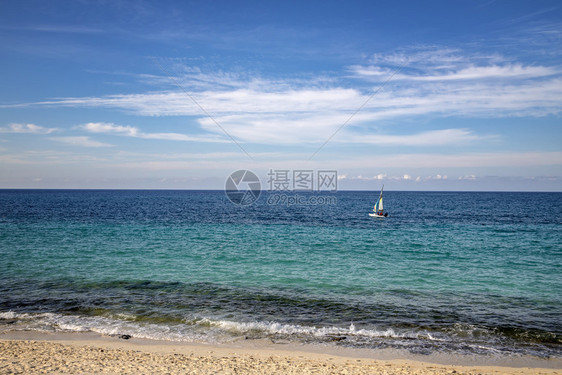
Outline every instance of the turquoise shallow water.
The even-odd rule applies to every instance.
[[[562,193],[459,193],[385,192],[385,206],[390,212],[389,219],[371,219],[367,214],[379,193],[359,192],[338,192],[332,205],[267,205],[267,192],[253,206],[237,207],[220,191],[20,191],[0,190],[0,330],[88,331],[181,341],[229,341],[245,338],[264,338],[375,348],[394,347],[421,353],[436,351],[511,355],[528,354],[560,357],[562,338],[561,314],[562,266]]]

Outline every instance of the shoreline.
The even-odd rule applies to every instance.
[[[13,331],[0,333],[0,373],[179,373],[205,374],[210,373],[241,373],[245,374],[282,373],[342,373],[365,374],[379,373],[398,374],[444,374],[449,373],[472,374],[562,374],[562,358],[545,359],[530,357],[502,357],[466,356],[443,353],[428,355],[418,355],[390,350],[371,350],[319,345],[303,345],[291,343],[274,343],[269,340],[243,340],[228,344],[188,343],[131,338],[127,340],[114,336],[106,336],[90,332],[68,333],[53,333],[30,331]]]

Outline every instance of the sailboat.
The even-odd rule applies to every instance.
[[[374,207],[373,208],[373,212],[368,214],[370,215],[368,216],[380,218],[387,217],[389,213],[383,213],[383,194],[384,184],[381,189],[380,195]]]

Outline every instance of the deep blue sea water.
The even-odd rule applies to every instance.
[[[330,204],[318,205],[269,204],[266,191],[255,204],[243,207],[232,204],[223,191],[126,191],[0,190],[0,330],[81,331],[179,341],[225,342],[255,338],[367,348],[396,348],[418,353],[446,352],[493,355],[535,355],[543,357],[562,357],[562,193],[385,192],[385,207],[391,215],[383,220],[368,217],[379,192],[350,192],[324,193]]]

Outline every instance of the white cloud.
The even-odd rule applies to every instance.
[[[495,65],[491,66],[472,66],[455,71],[440,75],[412,77],[404,75],[399,78],[423,81],[439,81],[462,80],[477,80],[498,78],[499,79],[528,78],[537,78],[554,75],[560,72],[552,68],[540,66],[532,66],[512,65],[500,66]]]
[[[365,143],[369,144],[390,145],[425,146],[448,145],[468,142],[483,138],[473,134],[472,132],[466,129],[446,129],[406,135],[391,135],[377,134],[355,135],[346,134],[340,137],[342,142]]]
[[[284,114],[304,112],[312,113],[330,110],[345,110],[354,109],[365,99],[357,90],[340,88],[311,89],[307,88],[292,88],[274,92],[265,90],[242,89],[218,91],[206,91],[191,94],[202,107],[213,115],[218,116],[237,114]],[[171,91],[152,92],[141,94],[113,95],[101,97],[66,98],[28,104],[33,105],[79,107],[99,107],[125,109],[144,116],[182,116],[189,115],[205,117],[200,108],[183,92],[175,90]]]
[[[359,76],[363,76],[383,78],[390,76],[393,72],[393,70],[372,65],[366,66],[357,65],[349,66],[349,69],[354,75]]]
[[[198,159],[219,160],[229,160],[242,159],[247,162],[247,158],[241,152],[209,152],[191,153],[187,152],[183,153],[149,153],[143,152],[143,153],[123,151],[118,151],[115,155],[118,160],[137,160],[140,158],[148,158],[152,160],[194,160]],[[254,158],[263,160],[282,159],[286,157],[286,153],[276,152],[263,152],[259,153],[251,153]]]
[[[328,136],[335,133],[345,121],[349,119],[349,115],[335,112],[329,112],[322,115],[311,115],[305,118],[297,118],[293,120],[289,118],[281,119],[276,116],[266,115],[236,115],[220,117],[220,123],[232,136],[244,142],[253,143],[293,144],[312,143],[324,142]],[[444,145],[465,143],[490,137],[478,136],[468,129],[446,129],[401,135],[383,134],[379,130],[361,129],[349,125],[341,130],[331,141],[341,143],[355,143],[385,145],[427,146]],[[210,132],[219,134],[222,132],[210,118],[199,119],[202,128]],[[350,124],[359,123],[365,123],[377,117],[384,118],[384,114],[374,115],[367,112],[354,117]]]
[[[177,133],[142,133],[138,136],[139,138],[150,139],[166,140],[179,141],[202,142],[207,142],[228,143],[228,140],[221,139],[214,137],[202,137],[190,136],[185,134]]]
[[[112,123],[88,123],[79,127],[90,132],[97,133],[114,133],[126,135],[131,136],[136,136],[138,133],[138,129],[130,126],[124,126],[116,125]]]
[[[370,58],[370,63],[378,65],[402,65],[404,64],[418,66],[427,66],[448,67],[453,66],[459,63],[466,61],[466,57],[462,55],[461,49],[456,49],[432,45],[420,45],[399,50],[392,53],[384,54],[376,53]],[[488,61],[490,57],[479,56],[479,60],[483,60]]]
[[[178,141],[214,142],[224,143],[229,141],[213,136],[190,136],[185,134],[175,133],[147,133],[141,132],[137,127],[117,125],[112,123],[89,123],[77,127],[89,132],[96,133],[111,133],[119,135],[147,139],[169,140]]]
[[[0,133],[19,133],[42,134],[49,134],[58,130],[57,128],[47,128],[33,124],[27,124],[13,123],[5,127],[0,127]]]
[[[427,74],[398,74],[392,78],[395,80],[430,81],[478,80],[491,79],[537,78],[555,75],[560,73],[560,71],[550,67],[538,66],[523,66],[518,64],[516,65],[508,65],[500,66],[496,65],[486,66],[476,66],[472,65],[467,67],[450,70],[439,70],[440,74],[433,74],[434,72]],[[353,66],[349,69],[357,76],[385,78],[391,74],[392,70],[376,66]]]
[[[350,123],[372,124],[381,119],[396,119],[421,115],[448,116],[452,113],[458,116],[469,117],[489,116],[498,117],[529,116],[542,116],[561,113],[562,104],[562,79],[551,77],[537,81],[511,82],[499,84],[482,80],[459,80],[427,82],[423,85],[415,84],[405,86],[387,87],[373,98]],[[342,124],[370,96],[355,89],[336,88],[297,88],[275,92],[245,89],[200,92],[193,94],[204,109],[212,114],[213,118],[226,128],[231,126],[236,127],[243,122],[253,133],[245,138],[267,139],[275,143],[279,134],[270,134],[271,127],[284,132],[298,131],[302,128],[326,125],[323,130]],[[183,92],[166,91],[129,95],[115,95],[100,97],[70,98],[34,103],[38,105],[80,107],[99,107],[123,109],[145,116],[197,116],[201,125],[211,124],[211,128],[218,128]],[[126,127],[112,132],[125,134],[134,130]],[[464,71],[463,75],[485,73]],[[331,120],[318,122],[322,118]]]
[[[306,78],[284,78],[280,79],[270,78],[266,79],[249,73],[239,72],[226,72],[221,70],[210,72],[204,72],[198,67],[192,66],[192,61],[183,61],[183,59],[165,59],[173,61],[164,62],[163,60],[162,65],[169,66],[170,76],[162,75],[141,74],[137,76],[144,82],[158,87],[167,86],[171,86],[175,92],[178,88],[176,83],[180,83],[187,91],[192,93],[222,91],[251,90],[263,92],[277,92],[294,89],[296,87],[327,87],[333,84],[336,80],[332,77],[322,75],[310,76]],[[119,73],[130,75],[130,73]]]
[[[308,80],[288,79],[269,79],[225,72],[203,73],[196,68],[179,67],[182,85],[192,93],[187,95],[180,90],[162,91],[94,97],[66,98],[26,104],[48,106],[95,107],[121,109],[143,116],[194,116],[206,134],[196,135],[157,132],[148,134],[135,127],[103,123],[90,123],[81,127],[86,131],[96,133],[109,133],[138,138],[206,142],[228,142],[217,122],[233,137],[241,142],[268,144],[298,144],[323,142],[341,126],[362,104],[366,103],[333,141],[396,145],[435,146],[468,142],[486,138],[467,129],[422,129],[405,134],[382,129],[378,125],[382,120],[398,122],[403,119],[421,116],[445,117],[453,114],[457,117],[505,117],[558,115],[562,113],[562,78],[560,69],[546,66],[530,66],[506,61],[500,56],[465,56],[462,51],[432,46],[423,46],[388,55],[375,55],[367,66],[356,66],[349,68],[355,75],[356,89],[347,88],[349,84],[343,76],[339,81],[313,77]],[[383,80],[400,64],[406,62],[408,66],[369,101],[373,92],[372,79]],[[192,101],[190,95],[194,98],[204,111]],[[149,77],[159,80],[164,77]]]
[[[67,136],[63,137],[54,137],[48,138],[55,141],[64,143],[75,146],[84,147],[112,147],[113,145],[93,140],[89,137],[85,136]]]

